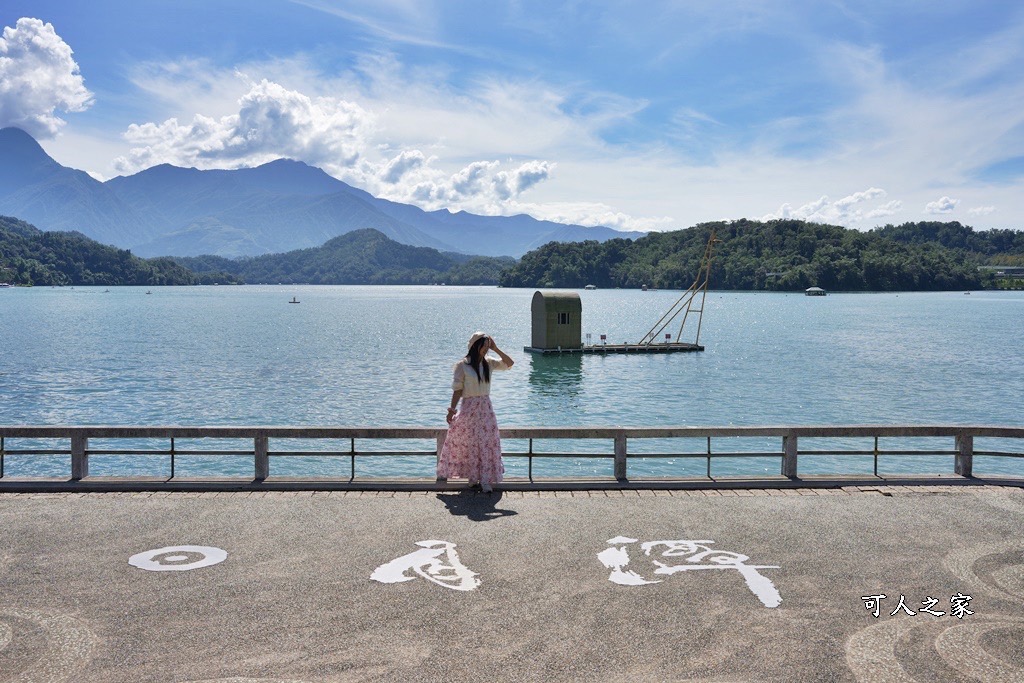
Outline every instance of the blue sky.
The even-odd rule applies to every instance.
[[[978,227],[1024,228],[1024,7],[1017,2],[791,2],[745,1],[546,2],[266,0],[197,2],[6,0],[0,7],[0,125],[19,125],[31,131],[58,161],[105,179],[160,163],[207,168],[245,167],[285,156],[305,161],[380,196],[433,209],[445,207],[633,229],[673,230],[707,220],[792,216],[861,228],[916,220],[956,220]]]

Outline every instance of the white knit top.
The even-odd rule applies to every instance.
[[[462,391],[463,398],[468,397],[488,396],[490,391],[490,383],[482,381],[477,375],[475,369],[463,360],[455,364],[453,370],[453,380],[452,387],[453,391]],[[508,365],[502,360],[487,357],[485,361],[489,365],[491,372],[508,370]]]

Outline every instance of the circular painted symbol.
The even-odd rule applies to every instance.
[[[143,552],[132,556],[129,560],[130,565],[149,571],[186,571],[214,565],[224,561],[228,553],[220,548],[199,546],[173,546]]]

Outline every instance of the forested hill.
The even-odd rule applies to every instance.
[[[193,285],[205,282],[202,277],[167,258],[143,259],[133,255],[128,251],[101,244],[76,232],[43,232],[26,222],[13,218],[0,216],[0,282],[25,285]],[[210,277],[221,282],[230,282],[235,279],[222,273]]]
[[[863,232],[846,228],[794,220],[759,221],[741,220],[701,224],[685,230],[651,234],[633,241],[617,239],[606,242],[552,243],[524,255],[518,264],[502,273],[501,285],[524,287],[625,287],[687,288],[694,280],[712,228],[720,242],[715,245],[710,285],[714,289],[795,291],[814,286],[843,291],[893,291],[970,289],[984,287],[989,276],[980,274],[977,266],[991,264],[1011,265],[1014,259],[1024,258],[1024,233],[1010,230],[978,232],[957,223],[911,223]]]
[[[878,235],[909,244],[937,243],[947,248],[964,250],[986,256],[989,265],[1024,266],[1024,231],[997,229],[982,231],[975,231],[970,227],[954,222],[930,222],[906,223],[898,226],[888,225],[875,231]]]
[[[214,256],[186,257],[174,258],[177,262],[198,272],[221,271],[232,273],[248,283],[367,284],[431,284],[438,283],[471,285],[496,284],[501,270],[516,263],[511,257],[475,257],[440,251],[427,247],[416,247],[398,243],[375,229],[361,229],[334,238],[319,247],[254,257],[231,259]]]

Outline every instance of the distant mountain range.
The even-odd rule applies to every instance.
[[[82,171],[64,167],[51,158],[28,133],[16,128],[0,128],[0,214],[16,216],[46,231],[74,231],[143,256],[254,256],[319,246],[333,238],[358,229],[371,228],[402,244],[468,254],[517,257],[550,241],[606,240],[618,237],[638,237],[644,233],[626,233],[603,227],[586,227],[537,220],[529,216],[481,216],[463,212],[433,211],[380,199],[336,179],[321,170],[296,161],[280,159],[255,168],[205,171],[162,165],[101,183]]]

